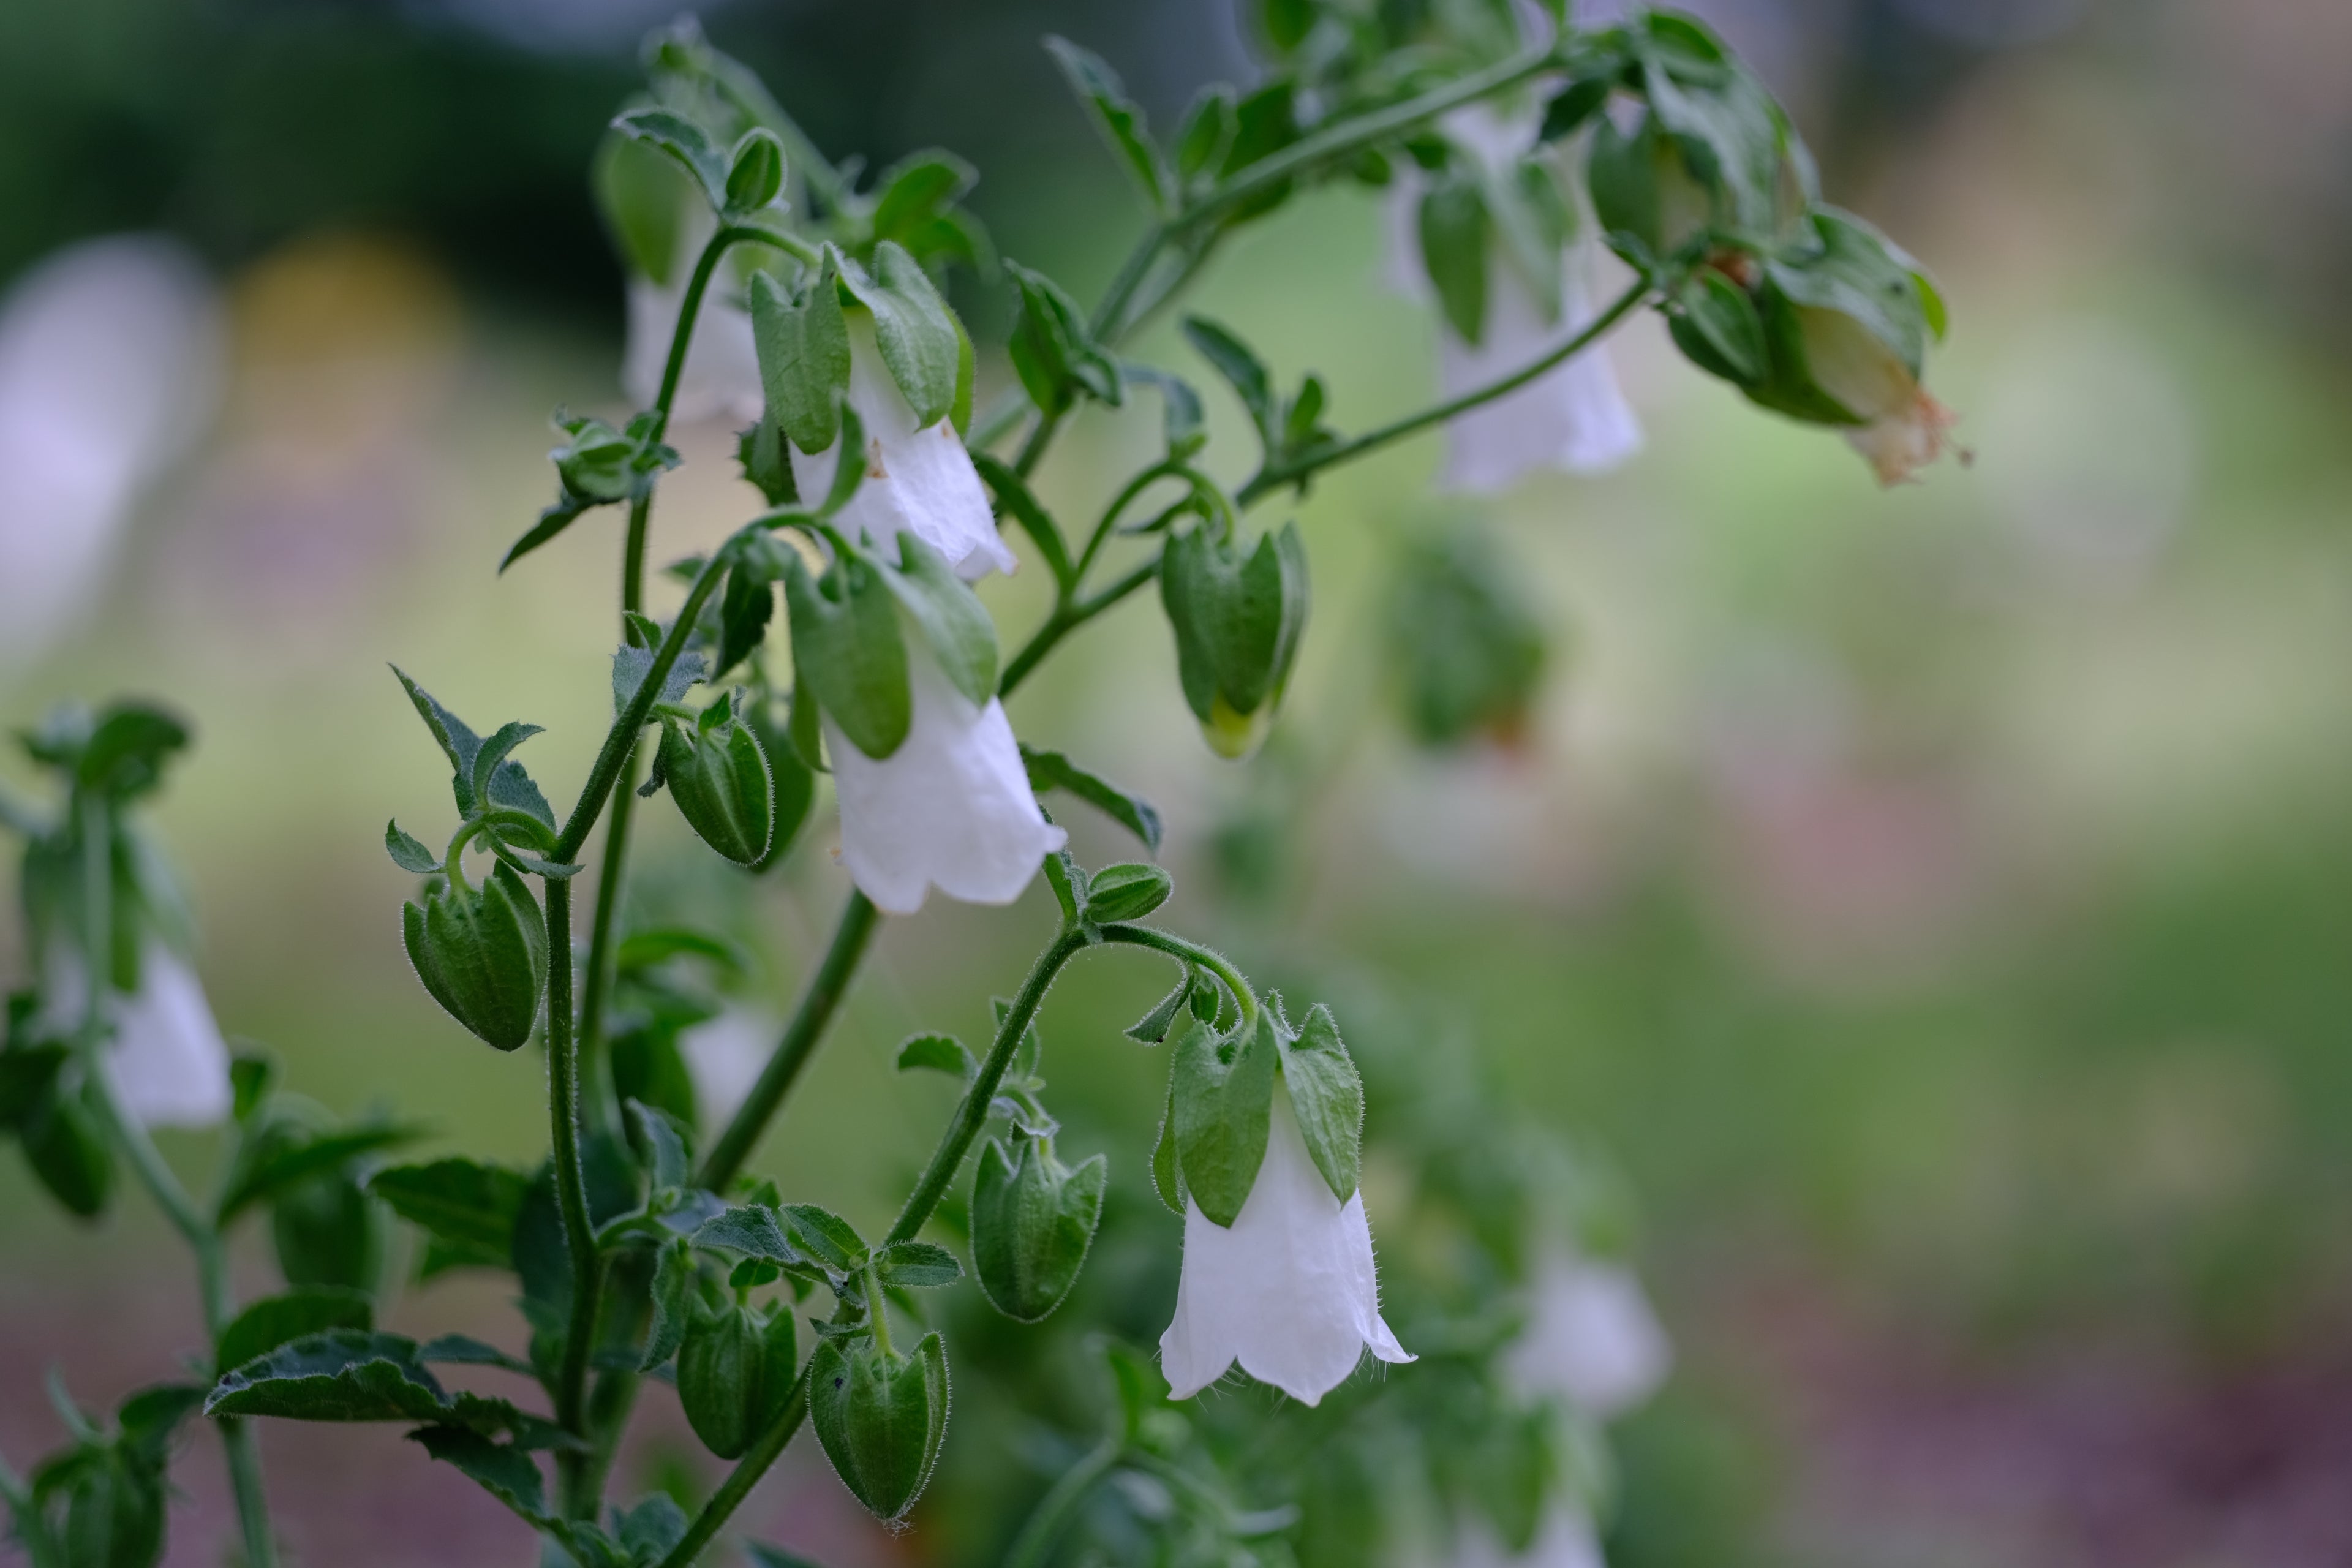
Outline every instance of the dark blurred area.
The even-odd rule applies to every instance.
[[[1713,0],[1698,7],[1791,107],[1834,201],[1868,216],[1939,273],[1955,326],[1934,373],[1977,462],[1883,496],[1838,442],[1762,416],[1681,368],[1645,323],[1618,359],[1649,450],[1619,475],[1540,481],[1478,519],[1512,550],[1551,647],[1527,732],[1438,756],[1412,745],[1380,673],[1396,568],[1435,519],[1421,447],[1336,478],[1299,509],[1316,568],[1317,616],[1282,729],[1245,769],[1214,764],[1177,701],[1164,625],[1114,619],[1013,706],[1024,739],[1089,742],[1166,809],[1181,920],[1255,965],[1339,974],[1475,1046],[1505,1093],[1622,1164],[1646,1215],[1643,1262],[1682,1358],[1665,1398],[1625,1425],[1613,1567],[2320,1568],[2352,1559],[2352,6],[2340,0]],[[298,1085],[341,1109],[391,1100],[469,1149],[537,1158],[539,1078],[458,1040],[404,966],[375,821],[433,808],[439,785],[383,660],[468,671],[452,704],[549,724],[538,766],[577,772],[598,729],[610,561],[602,535],[494,582],[497,554],[545,500],[548,408],[615,405],[622,287],[586,179],[605,121],[634,89],[635,40],[675,9],[647,1],[0,0],[0,289],[74,241],[159,231],[190,246],[225,303],[218,418],[144,498],[52,636],[0,638],[0,718],[27,724],[54,696],[135,688],[186,705],[200,744],[162,820],[204,916],[205,971],[225,1026],[281,1049]],[[971,159],[996,244],[1091,299],[1143,220],[1036,42],[1065,32],[1111,60],[1163,128],[1202,81],[1250,76],[1247,23],[1219,1],[746,0],[703,10],[711,40],[757,68],[826,153],[872,167],[934,143]],[[1038,891],[1014,913],[942,908],[894,926],[811,1088],[871,1112],[792,1120],[764,1163],[861,1219],[881,1204],[940,1108],[883,1059],[915,1027],[981,1028],[973,999],[1013,985],[1043,921]],[[33,1453],[52,1436],[38,1385],[52,1356],[101,1394],[138,1383],[194,1310],[138,1274],[161,1231],[134,1215],[93,1237],[47,1215],[0,1171],[0,1448]],[[1203,307],[1244,325],[1285,367],[1325,369],[1350,426],[1425,400],[1430,325],[1381,289],[1373,205],[1336,195],[1302,204],[1210,275]],[[268,1435],[308,1562],[520,1561],[504,1516],[379,1433]],[[1158,1068],[1116,1038],[1162,978],[1106,965],[1064,984],[1044,1026],[1082,1149],[1105,1148],[1143,1242],[1103,1256],[1097,1303],[1146,1334],[1171,1259],[1136,1169],[1155,1124]],[[780,1010],[820,943],[843,884],[821,846],[775,887],[650,874],[649,891],[744,933]],[[840,1564],[982,1560],[954,1520],[903,1538],[866,1531],[810,1458],[759,1505]],[[656,562],[702,545],[740,510],[725,432],[702,431],[664,505]],[[1140,447],[1108,421],[1083,425],[1042,484],[1090,500]],[[1033,1433],[975,1419],[946,1504],[1005,1486]],[[216,1562],[226,1511],[210,1454],[192,1461],[173,1564]],[[496,1322],[505,1304],[440,1285],[404,1326]],[[634,1464],[709,1484],[667,1413]],[[1003,287],[959,279],[957,298],[985,341],[1007,315]],[[1025,626],[1044,604],[1034,572],[989,592],[1001,624]]]

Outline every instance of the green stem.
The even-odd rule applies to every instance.
[[[546,914],[550,952],[547,1010],[550,1131],[559,1205],[571,1268],[572,1309],[554,1396],[556,1420],[568,1433],[582,1434],[585,1384],[598,1314],[602,1266],[587,1205],[579,1111],[578,1062],[572,1010],[572,902],[568,879],[551,879],[546,881]],[[581,1456],[568,1451],[560,1457],[560,1469],[577,1468]]]
[[[1217,975],[1234,997],[1244,1026],[1255,1024],[1261,1005],[1245,977],[1219,953],[1201,944],[1152,927],[1119,922],[1098,927],[1100,936],[1106,943],[1139,946],[1158,951],[1202,967]]]
[[[1596,342],[1642,303],[1649,289],[1648,279],[1636,279],[1579,332],[1523,368],[1486,385],[1382,426],[1340,445],[1316,452],[1294,463],[1265,467],[1237,493],[1236,501],[1245,507],[1283,486],[1302,481],[1318,472],[1362,456],[1502,396],[1535,380]]]
[[[861,1271],[868,1309],[868,1321],[877,1348],[887,1361],[895,1362],[896,1356],[887,1324],[887,1303],[878,1276],[873,1268],[869,1267]]]
[[[1000,682],[999,696],[1008,695],[1029,676],[1063,637],[1151,581],[1158,573],[1160,559],[1156,555],[1095,595],[1060,606],[1031,637],[1007,664]]]
[[[87,795],[78,802],[82,845],[83,939],[89,984],[81,1041],[91,1058],[88,1078],[101,1121],[147,1192],[190,1247],[197,1268],[200,1300],[208,1341],[214,1344],[235,1313],[223,1237],[197,1206],[160,1153],[145,1128],[123,1110],[110,1075],[94,1059],[100,1050],[110,964],[101,955],[111,953],[110,824],[103,800]],[[249,1568],[274,1568],[276,1556],[253,1432],[241,1419],[218,1422]]]
[[[793,1384],[782,1415],[736,1466],[675,1547],[662,1559],[656,1568],[687,1568],[707,1548],[728,1520],[789,1444],[805,1416],[807,1408],[806,1368]]]
[[[1124,1443],[1118,1437],[1108,1437],[1062,1475],[1036,1506],[1003,1560],[1003,1568],[1041,1568],[1071,1514],[1087,1495],[1118,1463],[1124,1453]]]
[[[1066,928],[1040,955],[999,1026],[994,1041],[922,1175],[885,1239],[885,1245],[912,1239],[930,1216],[951,1183],[971,1145],[987,1120],[994,1096],[1022,1037],[1034,1017],[1047,989],[1068,959],[1088,943],[1084,931]]]
[[[706,1155],[698,1181],[701,1187],[722,1192],[741,1169],[814,1053],[842,999],[880,921],[879,910],[863,892],[853,889],[823,960],[811,978],[778,1045],[746,1099]]]

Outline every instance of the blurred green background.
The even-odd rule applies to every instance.
[[[1024,738],[1078,750],[1165,811],[1178,924],[1256,966],[1333,974],[1479,1058],[1515,1101],[1614,1156],[1642,1200],[1644,1269],[1681,1356],[1666,1396],[1628,1425],[1613,1563],[2305,1565],[2352,1560],[2352,9],[2335,0],[1725,0],[1701,7],[1784,99],[1822,159],[1827,196],[1874,218],[1939,274],[1955,325],[1930,377],[1976,460],[1885,493],[1841,441],[1765,416],[1686,368],[1646,320],[1612,345],[1648,449],[1604,479],[1539,479],[1483,513],[1429,496],[1430,439],[1337,475],[1297,508],[1314,568],[1316,615],[1275,741],[1244,766],[1212,759],[1181,706],[1165,622],[1144,599],[1092,629],[1012,704]],[[560,798],[602,737],[618,538],[603,516],[501,581],[492,568],[548,494],[549,408],[616,411],[621,284],[587,197],[586,163],[662,5],[623,0],[411,0],[410,4],[9,0],[0,12],[0,279],[81,238],[160,229],[192,246],[222,291],[228,366],[215,416],[190,455],[152,483],[86,607],[0,669],[0,715],[24,725],[62,694],[152,693],[193,716],[199,748],[159,812],[204,923],[203,969],[224,1026],[280,1051],[295,1086],[341,1110],[389,1102],[473,1152],[534,1160],[545,1144],[540,1068],[485,1051],[431,1005],[404,962],[379,823],[444,816],[442,769],[383,665],[394,659],[478,724],[541,722],[530,765]],[[1064,31],[1110,58],[1164,125],[1201,80],[1248,77],[1246,32],[1224,1],[740,3],[703,18],[837,157],[948,145],[982,170],[973,203],[1003,249],[1092,298],[1142,221],[1035,42]],[[877,1219],[947,1109],[946,1089],[893,1075],[888,1047],[917,1026],[977,1036],[1050,925],[1043,887],[1009,912],[945,903],[888,927],[836,1035],[761,1160],[797,1194]],[[68,1227],[11,1163],[0,1172],[0,1447],[22,1459],[56,1438],[38,1384],[53,1359],[94,1399],[163,1374],[194,1318],[177,1252],[135,1201],[94,1235]],[[1213,268],[1196,303],[1244,332],[1287,377],[1319,369],[1353,428],[1420,405],[1433,385],[1433,323],[1382,288],[1378,202],[1338,189],[1294,204]],[[1554,651],[1534,725],[1519,744],[1433,756],[1406,743],[1382,663],[1386,598],[1405,541],[1476,515],[1538,591]],[[270,1431],[274,1487],[305,1562],[397,1565],[514,1558],[509,1522],[384,1431]],[[1166,987],[1160,969],[1118,956],[1077,967],[1047,1007],[1048,1070],[1080,1153],[1108,1148],[1120,1200],[1147,1209],[1143,1172],[1162,1064],[1117,1033]],[[846,889],[827,823],[771,882],[723,876],[654,809],[639,897],[743,934],[781,1013]],[[805,1454],[756,1505],[842,1563],[922,1561],[954,1532],[871,1533]],[[656,515],[656,561],[705,546],[752,504],[717,426],[688,429]],[[1153,412],[1081,416],[1040,489],[1082,510],[1155,447]],[[186,1460],[173,1563],[216,1563],[226,1531],[215,1458]],[[394,1327],[501,1323],[488,1292],[438,1285]],[[1010,637],[1041,613],[1034,570],[983,591]],[[1009,315],[1009,289],[958,283],[983,340]],[[667,1411],[636,1464],[689,1464]],[[1212,452],[1239,479],[1240,421],[1221,405]],[[1136,355],[1201,374],[1165,326]],[[1090,861],[1126,852],[1092,819],[1075,828]]]

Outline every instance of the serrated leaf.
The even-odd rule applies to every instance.
[[[435,1459],[453,1466],[516,1510],[538,1522],[545,1520],[544,1478],[529,1455],[512,1447],[496,1443],[463,1426],[433,1424],[408,1434]]]
[[[450,1404],[440,1384],[416,1358],[415,1342],[402,1336],[345,1330],[311,1334],[279,1347],[258,1360],[224,1373],[206,1400],[205,1413],[215,1415],[262,1415],[299,1420],[353,1422],[404,1419],[435,1421],[447,1417]]]
[[[646,1345],[637,1367],[642,1372],[662,1364],[677,1352],[690,1321],[691,1293],[697,1273],[693,1246],[682,1237],[661,1247],[650,1292],[652,1317]]]
[[[756,1205],[732,1207],[701,1226],[692,1238],[697,1246],[726,1249],[783,1265],[799,1265],[806,1262],[802,1251],[792,1244],[784,1233],[776,1212],[769,1207]]]
[[[974,1075],[976,1065],[971,1053],[959,1039],[944,1034],[929,1033],[909,1037],[898,1048],[896,1059],[897,1069],[903,1071],[919,1068],[940,1071],[967,1081]]]
[[[800,1251],[841,1273],[850,1273],[864,1266],[867,1258],[866,1246],[849,1222],[817,1205],[800,1204],[784,1205],[779,1214],[790,1230],[792,1240]]]
[[[392,1166],[374,1172],[367,1182],[368,1192],[401,1217],[426,1231],[441,1247],[449,1266],[509,1267],[515,1226],[529,1181],[518,1172],[462,1158],[449,1158],[428,1163]]]
[[[625,712],[653,668],[656,649],[625,643],[614,654],[613,665],[614,708],[616,717]],[[708,672],[703,654],[691,650],[681,653],[666,676],[656,700],[663,702],[679,702],[692,687],[703,679]]]
[[[1020,749],[1033,791],[1061,788],[1107,814],[1156,852],[1160,841],[1163,823],[1151,804],[1113,784],[1058,752],[1024,746]]]
[[[295,1340],[330,1330],[370,1331],[373,1327],[373,1303],[368,1296],[357,1290],[315,1285],[293,1289],[251,1302],[223,1328],[215,1347],[215,1367],[223,1372],[241,1367]]]

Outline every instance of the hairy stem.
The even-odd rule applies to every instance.
[[[795,1435],[808,1410],[805,1366],[792,1389],[781,1417],[754,1444],[691,1523],[687,1532],[658,1564],[656,1568],[688,1568],[708,1546]]]
[[[999,696],[1010,695],[1035,668],[1065,636],[1111,607],[1156,577],[1160,559],[1156,555],[1096,595],[1060,606],[1031,637],[1007,664],[1000,682]]]
[[[986,1121],[997,1089],[1024,1032],[1034,1020],[1046,991],[1068,959],[1088,943],[1085,933],[1076,929],[1065,929],[1040,955],[999,1026],[994,1040],[916,1187],[886,1237],[884,1246],[913,1238],[930,1216],[951,1183],[971,1144]]]
[[[547,1016],[550,1130],[559,1205],[571,1267],[571,1315],[554,1394],[555,1420],[569,1433],[583,1435],[585,1383],[598,1315],[602,1264],[588,1208],[582,1147],[577,1048],[573,1027],[570,889],[567,879],[551,879],[545,884],[550,950]],[[573,1450],[561,1455],[558,1468],[568,1474],[579,1466],[581,1456]]]
[[[1130,923],[1120,922],[1103,925],[1098,929],[1104,942],[1149,948],[1185,961],[1213,973],[1234,996],[1244,1026],[1254,1024],[1261,1005],[1247,980],[1225,958],[1205,946],[1156,928]]]
[[[1318,472],[1352,460],[1508,394],[1549,372],[1599,341],[1643,301],[1650,286],[1646,279],[1636,279],[1579,332],[1528,365],[1492,383],[1398,420],[1337,446],[1315,452],[1293,463],[1268,466],[1244,486],[1234,499],[1245,507],[1285,485],[1300,482]]]
[[[1003,1568],[1041,1568],[1072,1513],[1091,1489],[1117,1465],[1124,1451],[1124,1443],[1116,1436],[1108,1438],[1062,1474],[1036,1506],[1003,1559]]]
[[[839,1005],[880,921],[879,910],[863,892],[853,889],[822,961],[810,978],[793,1015],[753,1088],[706,1155],[698,1181],[702,1187],[722,1191],[741,1169],[814,1053]]]

